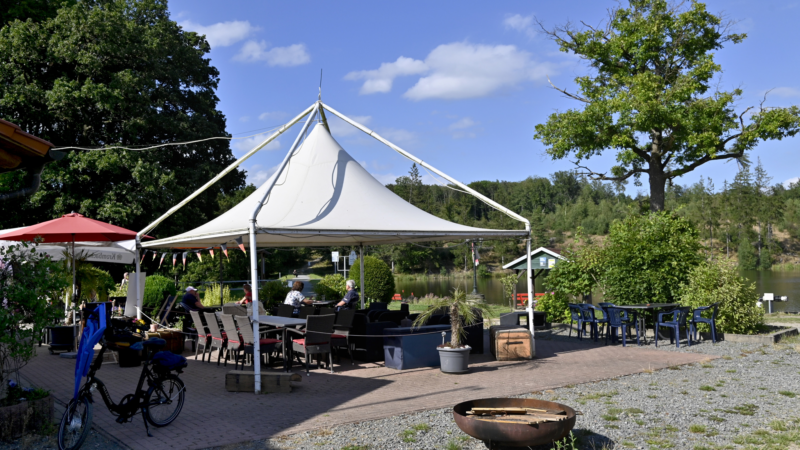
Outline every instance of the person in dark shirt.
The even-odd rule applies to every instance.
[[[340,302],[335,305],[337,310],[337,311],[346,309],[350,309],[355,308],[359,301],[359,295],[355,288],[355,284],[354,280],[347,280],[346,285],[346,289],[347,291],[344,297]]]
[[[186,292],[182,298],[181,304],[186,310],[191,311],[204,311],[205,309],[200,300],[198,292],[196,288],[190,286],[186,288]]]

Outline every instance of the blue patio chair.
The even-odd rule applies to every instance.
[[[687,320],[690,310],[688,307],[680,307],[668,312],[658,313],[655,330],[655,334],[656,348],[658,345],[658,332],[661,327],[665,327],[670,328],[671,332],[670,337],[670,343],[672,343],[674,338],[677,347],[680,348],[680,327],[684,327],[686,329],[686,333],[689,347],[692,345],[691,334],[690,328],[687,324]]]
[[[582,304],[584,315],[584,320],[591,323],[591,328],[594,333],[594,339],[596,343],[599,338],[599,327],[601,324],[606,335],[609,331],[608,326],[608,315],[605,310],[596,306],[589,304]],[[597,316],[599,312],[600,317]]]
[[[617,330],[621,329],[623,347],[626,347],[626,334],[630,335],[631,326],[635,326],[637,346],[639,343],[639,332],[638,321],[634,320],[629,320],[628,313],[626,310],[611,306],[607,308],[607,312],[609,332],[606,336],[606,345],[610,334],[613,344],[616,340],[617,336]]]
[[[577,323],[578,328],[577,335],[580,341],[582,339],[582,335],[585,331],[585,322],[584,318],[582,305],[578,304],[572,304],[568,304],[570,312],[571,317],[570,328],[568,337],[571,337],[572,327],[572,323]]]
[[[698,334],[697,325],[699,323],[704,323],[709,325],[711,330],[712,342],[716,344],[716,325],[715,323],[719,304],[718,302],[708,306],[700,307],[693,310],[690,322],[692,336],[694,336],[696,341],[698,341],[697,332]],[[712,309],[711,319],[702,317],[703,312],[708,310]]]

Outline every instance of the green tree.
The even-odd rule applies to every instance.
[[[689,274],[701,261],[700,252],[699,234],[696,228],[686,219],[669,212],[661,212],[642,215],[631,215],[622,221],[613,224],[603,250],[603,267],[601,276],[605,287],[605,299],[619,304],[670,303],[677,299],[679,286],[686,281]]]
[[[58,9],[75,4],[77,0],[5,0],[0,8],[0,26],[7,24],[15,20],[25,21],[29,20],[37,22],[55,17]]]
[[[14,21],[0,29],[0,108],[0,116],[61,147],[138,146],[205,139],[225,135],[225,116],[217,109],[219,72],[205,55],[211,50],[205,37],[181,29],[169,16],[166,0],[109,0],[100,2],[82,1],[59,9],[55,17],[38,21]],[[22,204],[0,204],[0,226],[4,227],[46,220],[73,211],[132,229],[142,228],[234,161],[228,141],[218,139],[192,144],[141,151],[118,150],[70,151],[64,159],[44,166],[41,189]],[[234,171],[161,225],[154,233],[169,235],[184,231],[210,218],[216,211],[218,194],[230,194],[244,186],[244,172]]]
[[[365,302],[368,299],[383,302],[391,301],[393,295],[395,290],[395,283],[393,275],[390,268],[385,262],[378,258],[371,256],[364,256],[365,275],[364,282],[366,286],[359,286],[359,289],[364,297]],[[360,284],[360,261],[357,260],[353,266],[351,271],[349,277]]]
[[[770,108],[761,106],[737,112],[734,108],[742,96],[742,90],[708,92],[722,68],[714,61],[714,52],[729,42],[740,43],[747,35],[728,33],[730,23],[708,12],[704,4],[693,1],[685,7],[672,5],[665,0],[630,0],[628,8],[620,7],[611,11],[609,20],[604,27],[577,29],[570,24],[550,30],[542,28],[559,46],[561,51],[575,54],[590,63],[594,74],[576,78],[577,93],[557,88],[561,93],[584,104],[583,108],[553,113],[546,123],[537,125],[534,137],[547,145],[547,153],[555,159],[574,157],[577,165],[590,177],[597,180],[622,181],[632,177],[638,182],[642,173],[649,177],[650,211],[664,210],[666,183],[708,162],[733,158],[741,159],[760,142],[794,136],[800,129],[800,107]],[[583,161],[609,150],[616,151],[618,164],[611,168],[610,173],[594,171],[582,165]]]

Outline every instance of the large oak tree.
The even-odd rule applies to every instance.
[[[689,172],[710,161],[744,158],[761,141],[794,136],[800,129],[800,111],[797,107],[773,108],[757,105],[736,110],[743,93],[741,89],[722,91],[715,86],[722,68],[714,61],[714,52],[727,43],[740,43],[747,35],[727,32],[731,23],[707,11],[704,4],[696,2],[674,5],[662,0],[630,0],[629,7],[612,9],[606,24],[601,27],[566,25],[552,29],[541,28],[559,45],[561,51],[577,55],[589,64],[593,73],[575,79],[578,91],[556,88],[566,96],[581,103],[582,107],[552,114],[544,124],[537,125],[534,138],[542,141],[553,159],[573,158],[574,162],[589,178],[621,182],[632,177],[637,181],[645,173],[649,179],[651,211],[664,209],[665,185],[673,179]],[[605,151],[615,151],[617,163],[609,172],[594,171],[584,165],[586,160]]]
[[[9,21],[0,32],[0,116],[61,147],[142,146],[226,136],[224,115],[217,109],[219,73],[206,56],[211,48],[204,37],[181,29],[169,16],[166,0],[99,0],[91,1],[65,2],[54,17]],[[0,227],[28,225],[72,211],[138,230],[193,191],[235,160],[227,140],[211,140],[190,145],[170,146],[145,151],[115,150],[82,151],[70,150],[65,158],[44,167],[40,191],[24,201],[0,203]],[[161,237],[196,226],[216,214],[218,196],[232,193],[244,186],[244,173],[236,170],[154,231]]]

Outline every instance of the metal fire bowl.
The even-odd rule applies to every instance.
[[[475,438],[484,441],[488,449],[492,449],[499,445],[514,447],[532,446],[549,444],[568,436],[576,421],[576,412],[568,406],[553,402],[533,399],[503,398],[489,398],[462,402],[453,407],[453,413],[455,422],[462,431]],[[562,410],[566,412],[567,419],[559,422],[547,422],[534,425],[489,422],[478,420],[465,414],[473,407],[523,407],[541,409]]]

